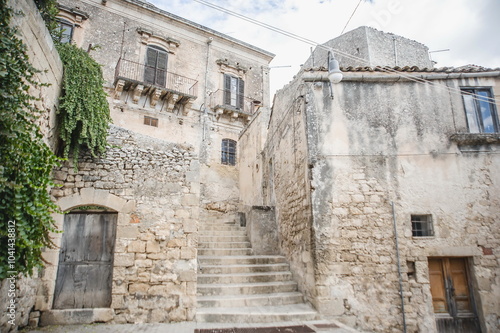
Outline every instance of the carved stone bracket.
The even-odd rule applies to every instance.
[[[141,96],[142,92],[144,88],[144,86],[142,85],[137,85],[135,89],[134,88],[133,97],[133,101],[136,105],[137,104]]]
[[[125,83],[125,81],[123,80],[118,80],[115,86],[114,99],[120,99]]]
[[[152,91],[151,96],[150,103],[151,107],[155,107],[160,97],[161,97],[162,91],[162,90],[157,88]]]
[[[169,112],[173,112],[173,109],[176,103],[179,98],[179,95],[174,93],[170,93],[167,100],[167,111]]]

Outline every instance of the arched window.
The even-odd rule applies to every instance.
[[[167,62],[168,56],[167,51],[157,46],[151,45],[147,49],[146,55],[145,74],[145,82],[156,85],[162,87],[166,87]]]
[[[221,163],[227,165],[236,165],[236,141],[229,139],[224,139],[222,140],[221,153]]]

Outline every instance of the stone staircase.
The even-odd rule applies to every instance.
[[[200,224],[198,255],[199,264],[197,297],[198,305],[196,318],[197,322],[269,323],[313,320],[317,319],[317,313],[310,305],[305,303],[303,295],[298,290],[297,283],[292,280],[292,275],[284,257],[277,255],[254,255],[244,227],[241,227],[233,222],[225,222],[213,219],[211,223]]]

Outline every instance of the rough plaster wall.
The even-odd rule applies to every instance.
[[[129,211],[119,212],[114,259],[112,306],[116,314],[112,321],[117,323],[164,322],[193,320],[196,306],[196,277],[197,273],[196,252],[198,238],[199,200],[200,191],[199,180],[199,162],[191,147],[178,145],[136,134],[112,125],[109,135],[109,145],[105,158],[82,157],[78,170],[67,164],[55,172],[56,182],[62,186],[53,189],[52,193],[57,200],[72,200],[72,206],[85,205],[90,202],[79,202],[75,195],[85,198],[88,191],[98,191],[103,198],[108,193],[128,202]],[[58,259],[58,250],[48,250],[44,256],[52,264],[45,272],[43,278],[47,291],[39,305],[40,310],[49,310],[52,299]],[[55,238],[56,244],[60,241],[60,234]],[[106,200],[95,203],[106,205]]]
[[[452,95],[436,87],[432,88],[409,83],[389,84],[344,82],[334,87],[335,99],[331,99],[327,86],[315,88],[312,84],[307,95],[307,113],[314,124],[308,124],[310,143],[317,145],[310,149],[314,166],[312,170],[312,197],[317,265],[316,278],[318,293],[318,309],[325,315],[337,316],[346,323],[368,330],[383,332],[402,329],[391,202],[395,203],[398,226],[408,328],[412,331],[435,331],[435,326],[427,270],[427,256],[460,256],[472,258],[476,292],[480,298],[477,302],[489,332],[498,330],[498,253],[483,249],[498,249],[500,243],[498,230],[499,206],[498,196],[500,180],[496,170],[500,161],[495,154],[497,147],[492,145],[493,153],[463,153],[448,139],[451,134],[464,130],[464,114],[460,95]],[[432,214],[437,234],[432,238],[420,239],[411,237],[410,214]],[[491,80],[473,80],[476,85],[491,85]],[[408,275],[408,265],[415,265],[415,272]],[[464,85],[472,82],[451,82],[450,85]]]
[[[271,117],[266,146],[264,150],[264,175],[264,191],[268,199],[267,205],[273,205],[270,193],[274,192],[279,244],[280,250],[289,260],[294,277],[299,284],[299,288],[303,291],[308,299],[313,302],[315,297],[314,280],[314,263],[311,240],[312,236],[311,221],[310,188],[308,176],[308,165],[305,129],[304,101],[299,92],[303,89],[297,83],[288,90],[281,90],[275,98],[273,113]]]
[[[324,47],[332,48],[336,59],[338,60],[341,67],[388,66],[392,67],[417,66],[421,68],[432,68],[433,66],[428,54],[428,48],[424,45],[418,42],[391,33],[387,33],[366,26],[362,26],[346,33],[323,44],[321,48],[317,47],[314,51],[313,55],[306,61],[303,68],[316,67],[328,67],[327,62],[327,51]]]

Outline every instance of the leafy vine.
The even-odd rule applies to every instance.
[[[45,143],[39,128],[36,124],[37,116],[42,112],[33,105],[36,98],[29,94],[30,86],[37,87],[41,85],[35,81],[35,75],[38,71],[30,64],[25,45],[16,35],[16,30],[9,25],[14,11],[7,6],[6,0],[0,0],[0,171],[0,280],[10,276],[11,272],[31,274],[34,267],[42,265],[41,251],[45,247],[54,246],[49,235],[51,231],[57,231],[51,213],[58,211],[58,207],[51,201],[47,188],[54,186],[51,175],[52,169],[58,165],[58,159]]]
[[[63,142],[63,157],[73,156],[74,165],[77,165],[79,152],[82,147],[89,149],[93,157],[106,151],[108,125],[111,121],[106,94],[103,88],[104,81],[102,74],[101,66],[86,52],[73,44],[63,44],[57,43],[57,49],[64,65],[63,88],[63,94],[61,98],[59,107],[60,137]]]

